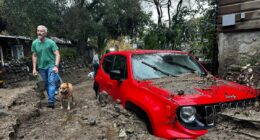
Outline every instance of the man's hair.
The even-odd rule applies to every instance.
[[[38,30],[39,27],[43,29],[44,29],[44,30],[47,34],[47,27],[43,25],[39,25],[37,28]]]

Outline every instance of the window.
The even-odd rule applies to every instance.
[[[114,56],[110,55],[108,57],[107,55],[104,59],[104,61],[102,65],[104,71],[108,74],[110,73],[112,67]]]
[[[168,76],[180,76],[183,74],[189,73],[193,73],[199,75],[205,75],[206,73],[203,69],[192,57],[185,54],[165,53],[153,53],[151,54],[139,54],[133,55],[132,60],[133,73],[136,79],[140,80],[153,79],[160,78]]]
[[[115,62],[114,60],[113,70],[119,70],[120,71],[122,75],[120,76],[124,79],[127,79],[127,68],[126,61],[126,57],[120,55],[116,55],[118,56],[115,56]]]

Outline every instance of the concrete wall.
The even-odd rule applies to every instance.
[[[237,65],[240,67],[244,66],[247,64],[255,64],[256,62],[260,62],[260,31],[254,31],[256,32],[232,33],[219,33],[218,38],[219,38],[218,43],[219,53],[218,57],[219,65],[219,74],[221,75],[225,72],[231,67],[235,65]]]

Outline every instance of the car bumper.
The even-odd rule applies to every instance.
[[[207,133],[209,131],[207,130],[191,130],[184,127],[178,122],[173,126],[174,125],[167,125],[163,126],[156,130],[154,132],[156,136],[168,139],[195,139]]]

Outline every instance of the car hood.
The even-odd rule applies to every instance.
[[[182,75],[178,77],[170,77],[154,80],[144,85],[152,92],[156,92],[161,95],[167,98],[176,102],[180,105],[195,105],[210,104],[228,102],[247,99],[251,98],[255,98],[257,93],[254,89],[232,82],[229,82],[225,80],[218,79],[212,76],[200,77],[194,74],[185,74],[187,75]]]

